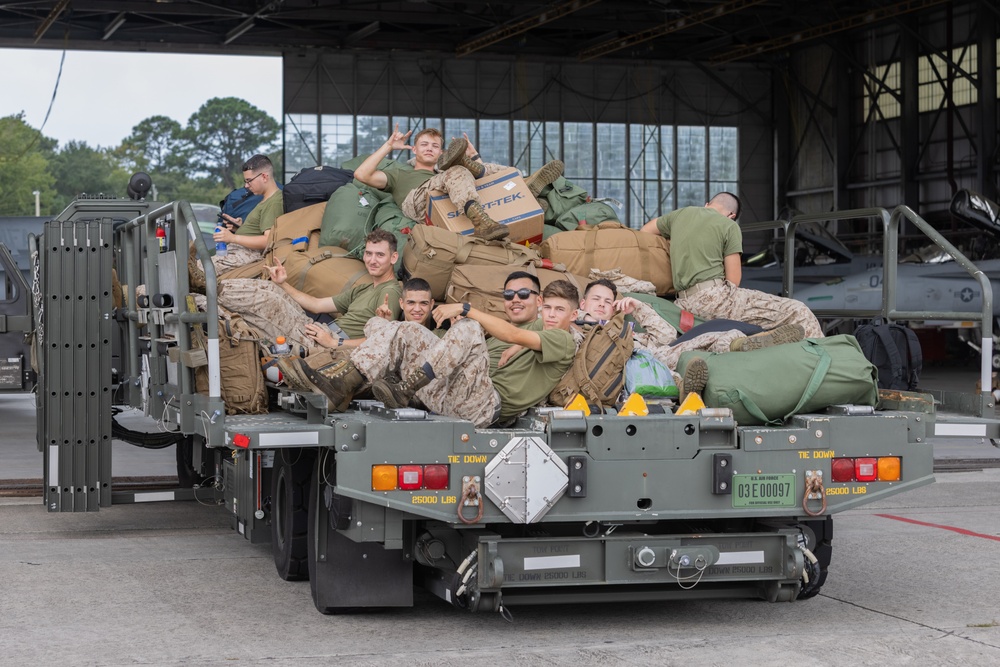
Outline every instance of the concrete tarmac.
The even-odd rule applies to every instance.
[[[276,576],[268,546],[250,545],[229,529],[225,510],[189,502],[118,505],[90,514],[46,514],[38,499],[0,499],[0,654],[9,665],[462,665],[477,664],[556,665],[703,665],[746,664],[941,665],[1000,664],[1000,580],[994,566],[1000,552],[1000,468],[974,472],[941,474],[937,483],[861,509],[842,513],[835,520],[834,555],[826,587],[812,600],[787,603],[733,600],[514,607],[512,624],[494,613],[473,615],[419,592],[413,608],[335,616],[321,616],[312,605],[308,582],[285,583]]]

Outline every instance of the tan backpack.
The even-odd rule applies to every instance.
[[[267,392],[261,365],[258,333],[237,314],[224,314],[219,319],[219,348],[221,383],[221,396],[225,403],[227,414],[263,414],[268,412]],[[209,386],[208,365],[202,365],[195,369],[196,392],[207,395]],[[193,327],[195,345],[206,349],[206,340],[202,327]]]
[[[549,395],[549,402],[553,405],[566,407],[578,393],[583,395],[588,403],[604,409],[615,405],[623,389],[625,364],[633,353],[633,334],[631,322],[626,323],[624,314],[619,313],[605,323],[593,325],[587,333],[576,354],[570,368]]]
[[[662,295],[673,291],[673,287],[669,251],[669,241],[658,234],[645,233],[625,227],[618,222],[609,221],[593,226],[585,226],[577,230],[555,233],[539,245],[540,256],[565,265],[568,271],[588,276],[590,269],[608,270],[619,268],[628,276],[653,283],[657,294]]]

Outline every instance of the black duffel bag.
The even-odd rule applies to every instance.
[[[315,204],[328,201],[333,192],[342,186],[353,181],[353,171],[329,166],[317,166],[303,169],[297,174],[284,186],[283,193],[284,212],[288,213]]]

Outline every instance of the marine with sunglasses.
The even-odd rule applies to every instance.
[[[433,412],[470,420],[478,427],[512,422],[520,413],[544,400],[572,363],[576,348],[569,329],[579,297],[576,287],[565,281],[553,281],[542,294],[537,276],[516,270],[506,278],[503,293],[507,321],[461,303],[439,305],[432,313],[437,325],[451,319],[451,327],[440,339],[420,324],[372,318],[365,326],[366,341],[352,353],[349,361],[316,372],[299,359],[300,371],[329,399],[335,410],[342,411],[369,382],[373,394],[389,408],[406,407],[414,397]],[[500,366],[501,355],[514,344],[525,348]],[[398,383],[385,379],[391,374],[404,379]]]

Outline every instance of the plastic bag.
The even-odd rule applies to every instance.
[[[672,397],[677,397],[679,392],[674,382],[672,374],[668,367],[644,350],[637,350],[626,363],[625,372],[625,387],[628,394],[637,393],[643,396]]]

